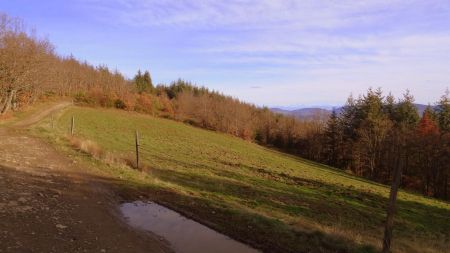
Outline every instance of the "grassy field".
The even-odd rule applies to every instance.
[[[105,151],[116,157],[129,158],[134,156],[134,132],[137,128],[141,134],[142,161],[147,167],[146,172],[141,173],[125,168],[120,169],[105,166],[104,170],[115,178],[120,178],[127,184],[138,186],[148,192],[148,197],[179,211],[235,238],[259,247],[268,252],[373,252],[379,249],[383,233],[383,225],[389,188],[342,172],[338,170],[269,149],[226,135],[200,129],[169,120],[120,111],[74,107],[65,111],[58,120],[56,130],[49,130],[44,121],[39,133],[60,136],[67,135],[70,119],[74,115],[76,124],[75,132],[77,137],[94,141]],[[395,252],[444,252],[450,245],[450,204],[410,193],[400,191],[393,244]]]

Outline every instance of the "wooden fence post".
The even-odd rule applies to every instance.
[[[74,133],[74,129],[75,121],[74,116],[72,116],[71,125],[71,134],[73,137]]]
[[[397,165],[394,172],[394,176],[391,187],[390,194],[389,202],[387,212],[387,217],[386,221],[385,228],[382,253],[389,253],[390,251],[391,244],[392,238],[392,234],[394,222],[394,216],[396,208],[396,202],[398,190],[400,183],[400,182],[402,171],[402,170],[398,163]]]
[[[135,135],[135,140],[136,156],[136,168],[139,169],[139,145],[140,147],[139,138],[139,134],[138,130],[136,130]]]

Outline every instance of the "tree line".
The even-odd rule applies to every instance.
[[[101,98],[97,103],[106,103],[109,99],[120,98],[125,99],[130,93],[126,79],[117,71],[111,71],[105,66],[95,67],[87,63],[76,60],[73,56],[63,57],[56,54],[53,46],[48,40],[39,38],[26,30],[21,20],[10,17],[4,14],[0,14],[0,115],[6,115],[10,110],[15,110],[33,103],[38,99],[47,96],[73,96],[77,94],[83,97],[82,93],[101,94]]]
[[[414,103],[414,98],[409,92],[405,93],[402,99],[396,101],[392,95],[383,96],[382,91],[370,89],[367,93],[357,99],[349,98],[341,113],[333,112],[328,122],[324,132],[316,136],[323,144],[315,160],[350,171],[354,174],[387,184],[392,178],[393,171],[398,167],[403,171],[402,186],[420,191],[425,195],[446,199],[449,198],[448,190],[450,169],[450,106],[448,89],[435,106],[428,106],[423,115],[419,115]]]
[[[448,199],[450,110],[448,93],[444,95],[436,106],[428,108],[423,115],[419,115],[413,104],[413,97],[408,93],[397,102],[391,95],[384,97],[380,90],[371,90],[357,99],[350,98],[341,112],[334,112],[326,123],[321,120],[302,120],[272,112],[267,108],[261,108],[183,80],[179,79],[167,85],[163,84],[154,85],[150,73],[138,71],[134,78],[128,79],[116,70],[111,70],[104,66],[94,66],[78,60],[72,56],[66,57],[56,54],[51,43],[27,31],[20,20],[0,14],[0,116],[52,97],[70,97],[77,103],[92,106],[108,107],[139,112],[181,121],[200,127],[225,133],[264,145],[277,148],[312,160],[328,164],[386,184],[392,177],[392,172],[396,166],[402,166],[404,173],[402,186],[420,191],[426,195]]]
[[[116,70],[111,70],[104,66],[92,66],[86,62],[82,62],[71,56],[61,56],[56,53],[52,44],[47,39],[42,39],[27,31],[21,20],[0,13],[0,115],[5,115],[12,111],[18,110],[37,101],[51,97],[68,97],[73,98],[75,102],[93,106],[109,107],[152,114],[152,115],[172,118],[188,122],[198,126],[231,134],[250,140],[256,135],[256,139],[264,143],[271,143],[272,139],[282,142],[286,141],[283,135],[292,124],[296,123],[294,119],[277,115],[271,112],[267,108],[261,109],[202,87],[198,87],[188,82],[179,79],[168,85],[161,84],[154,87],[149,71],[138,72],[134,78],[129,80]],[[262,127],[257,126],[261,121],[268,122]]]
[[[386,184],[391,182],[396,168],[400,168],[403,173],[401,180],[402,187],[420,192],[427,196],[445,199],[449,199],[450,153],[450,103],[448,90],[434,106],[428,106],[421,116],[414,103],[414,97],[407,91],[402,98],[396,99],[390,93],[385,97],[380,89],[375,90],[371,89],[356,99],[350,96],[346,104],[339,112],[334,110],[326,123],[320,120],[302,120],[272,112],[267,108],[260,108],[203,88],[198,88],[189,83],[179,80],[168,86],[160,86],[169,96],[174,106],[174,118],[205,128],[227,133],[268,146],[274,147],[300,156],[312,160],[345,170],[353,174]]]

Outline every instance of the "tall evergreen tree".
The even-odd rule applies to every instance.
[[[357,144],[359,155],[363,162],[361,166],[364,171],[362,173],[372,178],[377,178],[380,174],[380,166],[379,166],[383,149],[383,145],[389,133],[391,127],[391,123],[389,119],[383,111],[383,98],[381,89],[374,90],[370,89],[367,93],[360,101],[361,106],[360,119],[361,123],[359,128],[357,130],[358,137]]]
[[[358,105],[354,98],[353,97],[352,93],[348,98],[346,103],[342,110],[340,117],[340,121],[343,129],[343,133],[345,136],[345,138],[355,139],[356,137],[354,130],[358,127],[359,123],[358,121],[357,123],[358,116],[357,118]]]
[[[138,72],[134,78],[134,82],[136,89],[138,93],[148,92],[152,92],[154,88],[153,86],[151,77],[149,72],[147,71],[144,72],[144,74],[142,74],[141,70],[138,70]]]
[[[149,71],[145,71],[142,77],[142,79],[144,86],[144,90],[148,92],[152,92],[154,88],[151,77]]]
[[[445,93],[441,98],[436,109],[436,114],[439,125],[440,128],[442,132],[446,132],[446,133],[450,132],[450,107],[449,90],[447,89]]]
[[[339,162],[338,160],[340,149],[340,138],[341,134],[340,132],[338,118],[337,114],[335,110],[333,110],[331,115],[327,123],[327,126],[325,132],[325,151],[327,163],[333,166],[339,166]]]
[[[385,105],[384,103],[383,109],[384,113],[390,118],[388,119],[394,120],[395,116],[395,97],[390,93],[389,93],[385,100]]]
[[[415,127],[419,121],[419,115],[417,109],[414,104],[414,98],[410,93],[408,89],[404,95],[403,94],[403,99],[398,103],[395,109],[394,118],[396,125],[402,127],[406,128],[411,129]]]

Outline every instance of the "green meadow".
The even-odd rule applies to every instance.
[[[129,167],[111,165],[100,166],[104,173],[121,182],[123,188],[132,187],[146,194],[148,198],[161,203],[232,237],[269,252],[377,252],[381,246],[389,187],[368,181],[339,170],[270,149],[227,135],[197,128],[176,121],[116,110],[70,107],[57,118],[56,129],[49,129],[48,119],[42,124],[40,133],[60,138],[67,135],[72,115],[75,119],[75,136],[83,140],[90,140],[98,144],[102,151],[117,159],[134,160],[134,137],[136,129],[140,132],[142,173]],[[393,246],[394,252],[444,252],[450,245],[450,204],[413,193],[401,191],[399,195],[398,210],[395,220]]]

